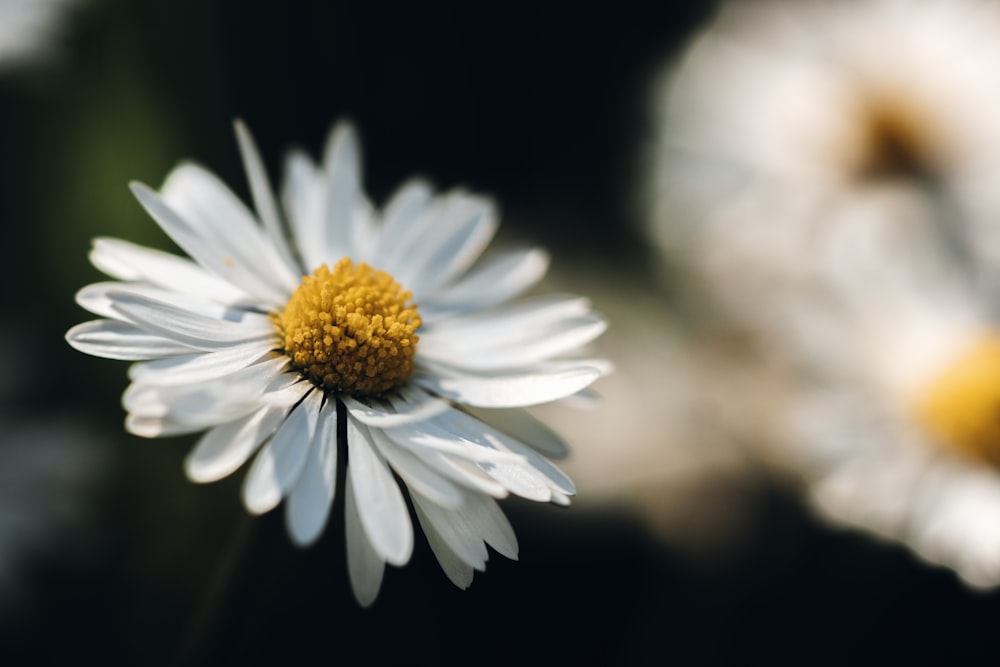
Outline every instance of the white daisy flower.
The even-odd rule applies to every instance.
[[[995,310],[996,297],[983,296],[974,286],[976,269],[940,242],[939,225],[920,191],[901,185],[895,192],[884,188],[855,196],[817,220],[816,240],[805,248],[813,266],[780,296],[785,332],[769,339],[800,373],[794,394],[779,417],[786,455],[810,477],[812,499],[828,516],[906,542],[924,559],[952,567],[967,583],[984,588],[1000,584],[1000,337],[1000,327]]]
[[[406,182],[380,212],[372,207],[361,188],[359,151],[353,130],[343,123],[332,130],[320,165],[299,151],[289,154],[279,205],[273,196],[258,152],[245,126],[237,122],[237,136],[259,221],[215,175],[192,163],[176,167],[158,193],[136,182],[131,189],[145,209],[191,260],[107,237],[96,240],[90,256],[95,266],[117,280],[86,286],[76,298],[84,308],[105,318],[78,325],[66,334],[71,346],[95,356],[135,361],[123,400],[128,431],[147,438],[205,431],[184,463],[190,480],[207,483],[230,475],[252,458],[241,493],[248,512],[261,515],[283,503],[288,531],[298,545],[314,543],[325,527],[343,461],[348,567],[354,595],[366,607],[377,597],[386,563],[401,566],[409,560],[415,538],[401,480],[430,545],[450,581],[464,589],[485,565],[488,545],[509,558],[517,558],[516,537],[495,500],[511,493],[536,501],[567,505],[575,490],[571,481],[546,459],[566,455],[565,443],[523,408],[589,393],[588,386],[609,369],[605,361],[569,356],[602,333],[606,325],[583,298],[559,294],[510,302],[543,277],[548,257],[537,249],[510,250],[479,259],[497,229],[497,214],[491,200],[458,190],[436,197],[426,182]]]
[[[670,261],[692,274],[724,324],[750,334],[765,367],[781,371],[775,396],[749,399],[769,409],[740,415],[763,422],[777,454],[808,481],[811,495],[825,515],[908,545],[923,559],[949,567],[974,587],[1000,585],[1000,327],[996,305],[1000,293],[997,177],[1000,172],[1000,126],[992,116],[1000,71],[1000,5],[976,0],[807,1],[730,3],[670,71],[661,90],[653,183],[649,191],[653,231]]]
[[[727,307],[755,317],[761,291],[772,288],[765,280],[798,270],[802,237],[812,232],[798,223],[827,207],[830,196],[849,195],[858,188],[901,177],[932,184],[939,206],[951,208],[976,239],[968,248],[979,260],[985,278],[1000,284],[1000,239],[992,232],[1000,205],[1000,190],[994,186],[1000,170],[1000,127],[992,111],[1000,105],[1000,88],[994,85],[1000,70],[1000,5],[989,0],[755,0],[723,4],[719,15],[668,68],[654,92],[655,143],[652,149],[646,207],[652,211],[650,229],[661,250],[680,266],[699,272],[717,295],[725,295]],[[730,278],[734,262],[766,252],[769,271],[749,274],[735,286]],[[766,226],[753,222],[765,217],[774,221]]]

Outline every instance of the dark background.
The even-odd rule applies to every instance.
[[[423,173],[443,188],[461,184],[498,197],[508,226],[550,248],[554,258],[649,269],[634,202],[647,126],[645,95],[652,74],[711,13],[711,2],[617,2],[598,7],[525,3],[368,3],[108,0],[81,6],[67,21],[57,58],[0,78],[0,219],[8,236],[1,255],[10,357],[3,417],[41,423],[66,414],[103,456],[104,470],[88,492],[88,529],[64,548],[39,552],[22,567],[22,595],[2,608],[0,664],[486,664],[732,664],[780,661],[798,664],[899,663],[997,664],[1000,660],[1000,595],[969,593],[950,573],[919,565],[904,549],[822,526],[779,484],[760,484],[747,496],[757,523],[728,553],[697,557],[655,539],[638,522],[623,515],[504,502],[522,545],[519,563],[496,556],[465,593],[450,586],[420,537],[411,564],[389,569],[379,599],[369,611],[357,608],[348,588],[339,503],[323,540],[308,551],[291,547],[279,512],[251,520],[238,504],[239,476],[206,487],[189,484],[180,467],[192,439],[147,442],[123,433],[119,403],[127,365],[75,354],[62,340],[65,330],[88,316],[71,301],[76,289],[101,277],[85,260],[90,238],[107,234],[169,249],[169,244],[129,195],[125,183],[136,178],[157,187],[178,159],[195,159],[247,194],[230,123],[237,115],[248,122],[277,181],[282,151],[293,143],[316,153],[332,120],[349,115],[362,133],[367,190],[380,202],[409,175]]]

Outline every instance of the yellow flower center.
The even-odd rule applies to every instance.
[[[994,335],[981,339],[940,374],[923,393],[916,406],[919,421],[942,442],[968,455],[995,465],[1000,465],[1000,336]]]
[[[327,390],[366,396],[382,394],[405,382],[413,373],[415,347],[419,337],[414,332],[422,323],[410,292],[404,290],[389,274],[362,263],[355,265],[345,256],[331,270],[324,263],[310,276],[305,276],[282,312],[271,315],[283,342],[284,350],[294,367],[315,385]]]

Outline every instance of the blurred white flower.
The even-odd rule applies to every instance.
[[[705,279],[729,284],[712,286],[716,294],[727,294],[726,307],[753,312],[765,278],[785,279],[782,272],[798,270],[801,244],[813,231],[799,222],[826,208],[830,198],[899,178],[920,180],[931,187],[932,203],[960,217],[985,279],[1000,283],[1000,239],[993,231],[1000,206],[1000,126],[992,111],[1000,106],[1000,89],[995,85],[1000,69],[1000,4],[987,0],[752,0],[724,4],[717,21],[698,36],[665,75],[654,99],[656,132],[647,202],[653,237],[674,262],[695,268]],[[750,273],[736,286],[729,277],[743,254],[756,261],[766,252],[767,274]]]
[[[130,369],[132,383],[123,396],[129,432],[152,438],[207,430],[185,462],[191,480],[204,483],[231,475],[256,453],[243,484],[243,503],[252,514],[268,512],[283,501],[291,539],[302,546],[316,541],[325,526],[343,464],[349,574],[355,596],[363,606],[375,601],[386,563],[400,566],[409,561],[414,541],[408,505],[394,474],[402,481],[434,553],[451,581],[464,589],[488,559],[487,544],[511,559],[517,556],[516,538],[495,500],[511,492],[534,501],[568,504],[574,484],[545,458],[566,455],[565,443],[522,408],[579,394],[608,369],[605,361],[568,356],[604,332],[605,323],[582,297],[559,295],[510,301],[536,283],[547,269],[547,256],[536,249],[508,250],[480,260],[498,225],[492,201],[458,190],[437,197],[423,181],[404,183],[381,212],[373,208],[361,188],[359,151],[353,130],[343,123],[332,130],[321,165],[299,151],[289,156],[279,210],[250,134],[238,123],[237,132],[259,220],[212,173],[190,163],[173,170],[159,194],[137,183],[132,191],[156,222],[194,261],[111,239],[97,239],[90,258],[98,268],[122,282],[97,283],[80,290],[78,303],[104,319],[77,325],[66,335],[73,347],[97,356],[142,361]]]
[[[716,324],[751,334],[750,362],[765,378],[777,374],[771,397],[729,395],[730,404],[768,405],[766,410],[734,408],[743,427],[777,445],[771,453],[806,477],[818,506],[829,516],[907,544],[924,559],[950,567],[974,587],[1000,585],[1000,334],[995,303],[1000,295],[1000,125],[992,115],[1000,100],[1000,4],[977,0],[746,1],[728,4],[665,77],[657,105],[658,131],[649,196],[651,230],[671,267],[695,278],[696,290],[714,310]]]
[[[0,0],[0,69],[19,64],[42,57],[52,46],[61,21],[69,6],[73,4],[78,4],[78,0]]]

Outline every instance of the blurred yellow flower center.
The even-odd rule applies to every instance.
[[[368,396],[382,394],[405,382],[413,374],[415,347],[419,337],[414,332],[422,323],[410,292],[404,290],[389,274],[362,263],[356,265],[348,258],[343,258],[331,270],[325,263],[310,276],[305,276],[282,312],[272,316],[292,365],[314,384],[328,390]]]
[[[927,429],[942,442],[968,455],[1000,466],[1000,336],[995,335],[981,339],[934,380],[919,399],[917,406],[918,417]]]

